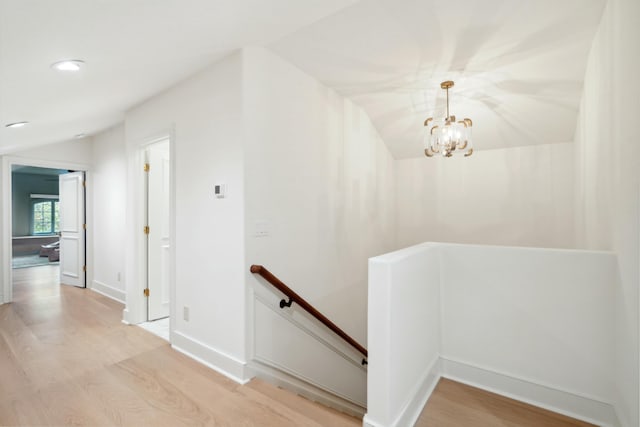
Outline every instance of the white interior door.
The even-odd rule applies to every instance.
[[[170,153],[168,140],[151,145],[148,151],[148,224],[149,228],[148,239],[148,320],[154,320],[169,316],[169,291],[170,273],[169,269],[170,249]]]
[[[71,285],[81,287],[86,287],[85,270],[85,210],[84,171],[59,175],[59,201],[60,223],[60,280],[61,284]]]

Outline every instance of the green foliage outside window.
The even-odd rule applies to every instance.
[[[46,200],[44,201],[37,201],[33,203],[32,214],[33,221],[32,224],[33,234],[53,234],[59,232],[59,202],[56,200]]]

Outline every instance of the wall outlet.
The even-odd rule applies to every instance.
[[[189,321],[189,307],[185,306],[183,308],[183,317],[184,321]]]

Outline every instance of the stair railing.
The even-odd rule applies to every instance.
[[[365,356],[360,363],[364,366],[368,364],[367,358],[369,351],[356,341],[298,294],[291,289],[264,267],[261,265],[252,265],[250,268],[251,273],[258,274],[287,297],[288,301],[282,299],[279,304],[280,308],[291,307],[292,303],[296,303],[302,308],[332,331]]]

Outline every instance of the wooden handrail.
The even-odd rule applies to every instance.
[[[257,274],[261,276],[268,282],[289,298],[289,302],[281,301],[280,307],[290,306],[292,302],[296,303],[340,337],[356,349],[366,357],[368,357],[368,353],[367,349],[357,342],[325,316],[321,313],[303,298],[291,289],[261,265],[252,265],[250,268],[251,273]],[[366,360],[363,360],[363,365],[366,364]]]

